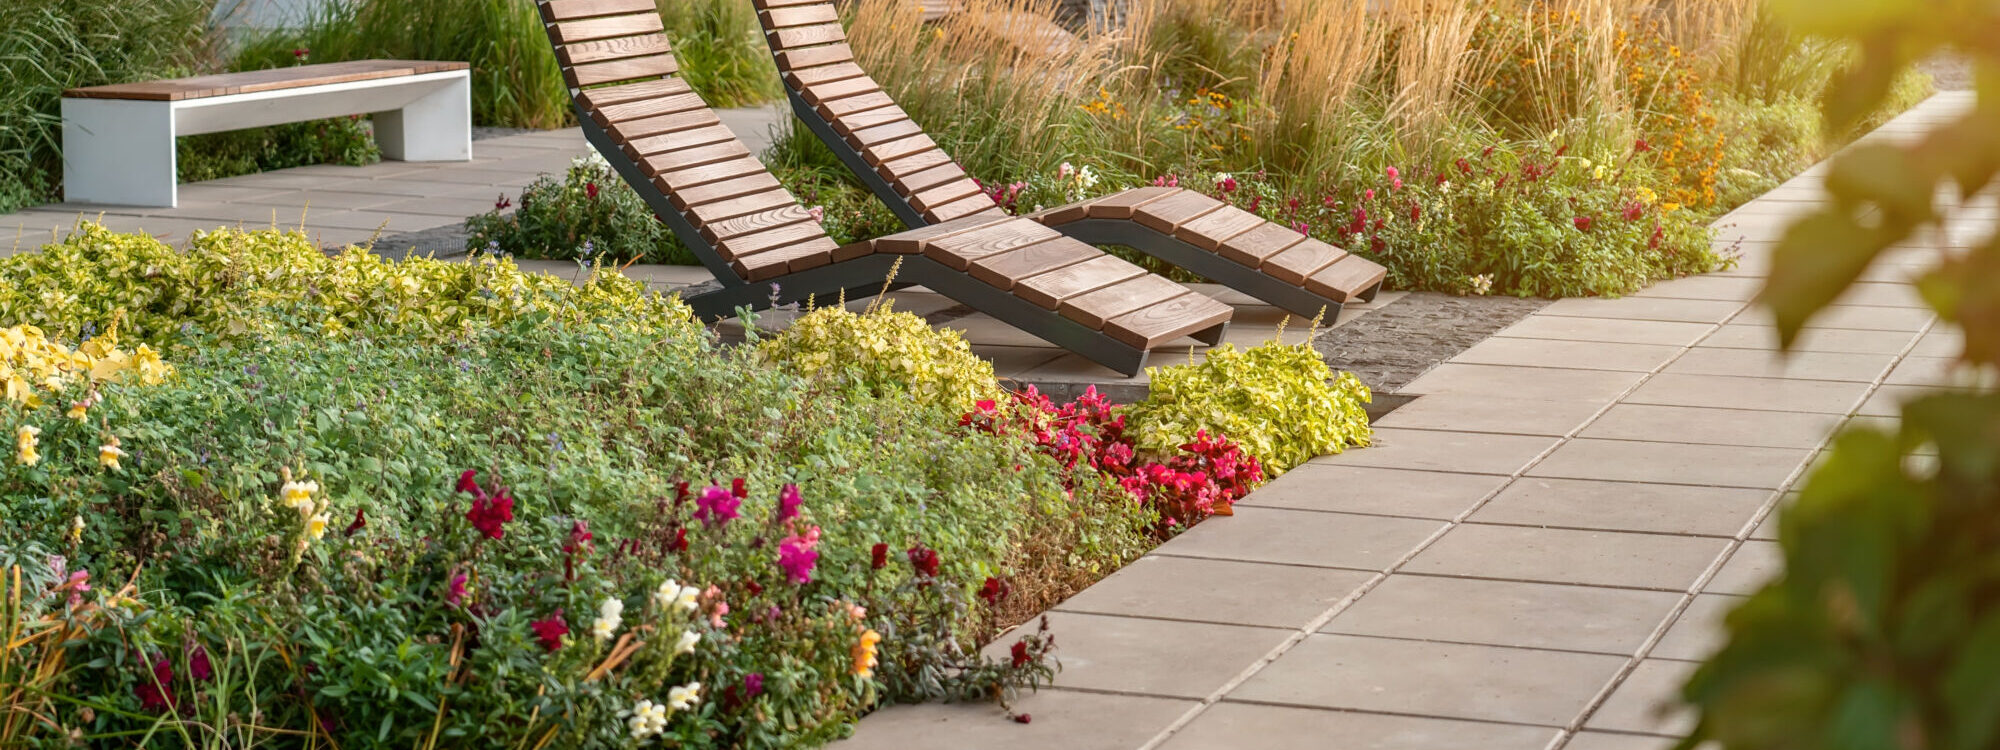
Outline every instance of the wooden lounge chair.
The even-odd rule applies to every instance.
[[[1148,350],[1188,335],[1211,345],[1220,340],[1233,309],[1029,220],[984,213],[847,246],[835,243],[681,78],[653,0],[536,0],[587,139],[709,269],[722,287],[686,300],[706,320],[728,317],[741,305],[755,309],[841,293],[860,298],[882,292],[893,263],[902,260],[898,281],[918,284],[1130,376],[1142,369]]]
[[[1198,192],[1176,188],[1147,187],[1049,209],[1027,217],[1086,243],[1126,245],[1302,316],[1335,315],[1346,301],[1373,299],[1387,271],[1383,266]],[[975,216],[1006,215],[856,63],[831,0],[754,0],[795,113],[909,227],[923,226]]]

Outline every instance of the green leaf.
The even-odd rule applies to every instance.
[[[1859,226],[1848,216],[1829,209],[1809,216],[1790,226],[1775,251],[1771,276],[1757,299],[1772,310],[1779,331],[1781,345],[1788,349],[1811,316],[1836,298],[1859,277],[1879,252],[1881,245],[1867,228]]]

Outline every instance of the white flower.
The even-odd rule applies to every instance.
[[[648,699],[643,699],[634,704],[627,719],[627,726],[633,740],[641,740],[664,732],[667,718],[667,707],[653,702]]]
[[[1081,186],[1086,188],[1093,187],[1098,181],[1098,176],[1090,166],[1086,165],[1078,172],[1078,181]]]
[[[699,691],[701,686],[699,682],[692,682],[686,685],[672,688],[669,693],[669,704],[676,710],[687,710],[699,702]]]
[[[1214,181],[1218,183],[1232,179],[1230,173],[1217,173],[1214,178]]]
[[[676,654],[687,654],[693,652],[697,644],[701,639],[701,635],[693,630],[689,630],[682,633],[674,649]]]
[[[680,589],[674,600],[675,605],[684,611],[693,611],[699,607],[697,599],[701,592],[695,586],[687,586]]]
[[[314,506],[312,495],[318,493],[320,488],[316,481],[288,481],[281,487],[281,495],[284,505],[298,511],[302,514],[310,512]]]
[[[701,592],[697,587],[691,586],[682,587],[676,580],[670,579],[662,582],[652,597],[654,605],[662,610],[677,606],[684,611],[692,611],[698,607],[697,600]]]
[[[618,628],[622,622],[622,613],[624,606],[623,601],[615,597],[611,597],[604,600],[600,607],[600,614],[592,624],[592,636],[600,641],[609,638]]]
[[[85,529],[85,523],[83,518],[79,515],[75,515],[72,522],[71,535],[72,540],[79,543]]]

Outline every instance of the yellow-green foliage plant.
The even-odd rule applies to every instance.
[[[1370,389],[1351,373],[1334,373],[1308,344],[1286,344],[1274,341],[1244,350],[1226,344],[1211,350],[1199,363],[1149,369],[1150,391],[1147,398],[1133,406],[1128,417],[1142,449],[1169,454],[1194,438],[1198,430],[1226,436],[1261,461],[1268,477],[1275,477],[1313,457],[1341,452],[1351,446],[1367,446],[1372,435],[1364,405],[1372,400]]]
[[[803,315],[787,329],[759,343],[761,358],[806,376],[828,378],[884,396],[899,391],[925,405],[943,405],[969,413],[979,401],[1003,398],[991,363],[974,354],[963,337],[955,330],[933,327],[918,315],[895,311],[887,303],[857,314],[841,306],[818,307]]]
[[[318,326],[326,333],[375,332],[405,335],[428,341],[445,340],[477,328],[539,318],[568,322],[612,321],[644,331],[691,334],[698,328],[686,306],[646,291],[642,283],[607,271],[577,282],[560,276],[523,272],[509,260],[486,257],[467,262],[420,258],[390,260],[357,246],[328,256],[301,232],[228,229],[195,233],[186,249],[175,249],[146,234],[120,234],[88,221],[63,241],[0,261],[0,325],[32,324],[65,339],[103,331],[118,317],[121,331],[137,341],[170,344],[197,329],[227,336],[277,324],[281,320]]]

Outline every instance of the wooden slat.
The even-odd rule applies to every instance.
[[[1141,349],[1151,349],[1173,340],[1214,326],[1227,321],[1234,312],[1230,307],[1198,293],[1190,293],[1163,303],[1149,305],[1106,322],[1103,330],[1116,340]]]
[[[1267,222],[1231,238],[1217,247],[1217,253],[1227,259],[1252,268],[1259,268],[1266,259],[1303,241],[1306,237],[1292,229],[1273,223]]]
[[[784,74],[784,79],[788,86],[794,89],[835,81],[865,76],[866,72],[852,61],[833,64],[793,70]]]
[[[954,182],[972,183],[965,171],[955,163],[950,163],[920,171],[898,180],[894,185],[897,191],[906,196]]]
[[[1007,221],[1006,217],[974,217],[951,221],[934,223],[922,227],[878,238],[875,242],[876,249],[882,252],[905,254],[926,252],[932,242]]]
[[[1345,256],[1345,251],[1317,239],[1307,238],[1291,247],[1266,259],[1259,270],[1273,278],[1289,283],[1302,285],[1307,278]]]
[[[794,6],[809,5],[825,2],[828,0],[754,0],[753,4],[756,9],[761,10]]]
[[[627,154],[636,159],[644,155],[670,152],[693,147],[734,140],[734,133],[725,126],[718,124],[706,127],[629,140],[624,145]]]
[[[810,215],[806,208],[795,202],[775,209],[758,212],[727,220],[712,221],[699,228],[702,235],[711,242],[718,242],[803,221],[811,221]]]
[[[1006,216],[1005,212],[996,206],[991,199],[983,195],[975,194],[967,198],[956,201],[925,212],[928,218],[933,221],[947,221],[952,219],[983,214],[989,214],[1002,217]]]
[[[767,192],[696,206],[686,211],[701,224],[724,221],[781,207],[787,205],[795,205],[796,201],[790,194],[782,189],[776,189]]]
[[[642,12],[657,12],[654,0],[547,0],[540,5],[544,20],[548,22],[571,20],[602,16]]]
[[[1125,315],[1148,305],[1160,303],[1189,293],[1187,288],[1157,275],[1146,274],[1108,287],[1061,300],[1058,307],[1059,314],[1093,329],[1101,329],[1108,320]]]
[[[721,124],[714,112],[706,108],[698,108],[672,114],[611,123],[607,129],[617,137],[629,140]]]
[[[815,108],[828,120],[845,117],[875,109],[894,106],[894,101],[885,93],[878,91],[821,103]]]
[[[837,23],[839,19],[837,11],[831,3],[805,5],[783,8],[776,8],[760,11],[760,20],[766,30],[829,23]]]
[[[846,38],[841,25],[836,22],[809,26],[775,29],[767,32],[774,49],[791,49],[844,42]]]
[[[574,44],[558,45],[555,51],[561,64],[569,66],[657,54],[671,54],[672,48],[665,34],[648,34],[639,36],[623,37]]]
[[[975,219],[961,221],[961,230],[930,239],[924,245],[922,252],[929,257],[955,270],[967,270],[973,261],[1020,248],[1061,238],[1061,234],[1031,222],[1012,220],[997,222],[984,222]]]
[[[846,137],[847,142],[854,147],[859,148],[923,134],[922,127],[910,119],[904,118],[884,124],[856,130]]]
[[[1174,231],[1175,236],[1205,250],[1216,251],[1219,246],[1229,239],[1268,223],[1256,214],[1233,206],[1224,207],[1193,220],[1182,223]]]
[[[1196,191],[1184,191],[1139,205],[1135,210],[1134,219],[1137,223],[1160,232],[1170,234],[1181,224],[1198,218],[1225,206],[1222,202]]]
[[[1365,292],[1381,283],[1386,276],[1386,269],[1372,261],[1350,254],[1308,278],[1305,285],[1307,290],[1342,303],[1353,301]]]
[[[931,150],[889,161],[877,166],[877,172],[886,180],[897,181],[901,175],[911,174],[953,162],[942,150]]]
[[[705,165],[676,170],[659,175],[660,179],[673,189],[686,189],[724,180],[765,172],[764,166],[756,158],[744,157]]]
[[[850,115],[838,120],[828,120],[837,133],[841,134],[843,138],[851,138],[855,133],[893,123],[910,120],[906,112],[898,106],[892,105],[864,112]]]
[[[556,23],[549,26],[549,34],[554,41],[564,44],[570,44],[619,37],[662,33],[664,29],[661,18],[655,11],[630,15],[606,17]]]
[[[816,222],[807,221],[780,226],[732,238],[719,243],[730,258],[740,258],[761,252],[826,236],[821,226]]]
[[[937,149],[937,144],[924,134],[920,133],[906,138],[874,145],[862,150],[863,159],[871,166],[879,166],[883,163]]]
[[[800,94],[810,105],[817,107],[828,102],[868,93],[879,92],[879,88],[872,79],[865,77],[858,77],[819,84],[801,90]]]
[[[1054,226],[1068,223],[1086,218],[1089,205],[1098,199],[1093,198],[1047,209],[1032,215],[1032,219],[1049,226]]]
[[[985,196],[977,185],[969,180],[963,180],[949,183],[926,191],[913,194],[908,199],[909,203],[920,212],[927,212],[962,199],[971,195],[979,195],[991,201],[990,196]]]
[[[705,103],[695,93],[687,92],[651,100],[627,102],[591,111],[591,115],[599,124],[608,127],[617,123],[641,120],[656,116],[661,116],[698,111],[709,111]]]
[[[830,261],[837,263],[871,254],[876,253],[873,240],[863,240],[840,246],[833,251]]]
[[[1100,255],[1087,261],[1019,281],[1014,288],[1015,294],[1028,302],[1050,310],[1057,309],[1061,300],[1090,292],[1147,274],[1145,270],[1123,259],[1108,255]]]
[[[579,87],[622,81],[666,76],[678,71],[677,59],[669,54],[579,65],[568,69],[572,84]]]
[[[782,188],[778,180],[767,172],[759,172],[753,174],[700,186],[673,189],[668,196],[676,206],[684,210],[693,207]],[[667,189],[663,182],[662,189]]]
[[[758,253],[733,261],[732,264],[745,279],[752,281],[766,281],[786,274],[830,264],[833,252],[840,248],[831,238],[822,237],[816,239]]]
[[[854,56],[850,47],[843,43],[795,50],[783,50],[775,53],[775,59],[781,72],[854,60]]]
[[[1159,187],[1142,187],[1123,191],[1094,202],[1090,205],[1088,214],[1091,218],[1128,219],[1132,218],[1137,207],[1153,201],[1166,198],[1183,191],[1179,188]]]
[[[605,110],[610,120],[630,119],[636,116],[665,113],[660,111],[648,111],[641,113],[628,113],[614,108],[681,96],[693,92],[686,82],[679,79],[638,82],[591,89],[579,92],[576,97],[579,103],[589,110]],[[695,101],[699,105],[698,96]]]
[[[1001,289],[1012,289],[1021,280],[1103,256],[1103,252],[1088,245],[1059,235],[1055,238],[970,261],[968,272],[975,278]]]
[[[656,177],[668,173],[749,156],[749,149],[739,141],[732,140],[689,149],[649,155],[637,159],[639,166],[649,176]]]
[[[159,101],[175,101],[417,75],[429,73],[468,69],[468,64],[460,62],[394,60],[363,60],[296,66],[263,70],[70,89],[63,93],[63,97]]]

